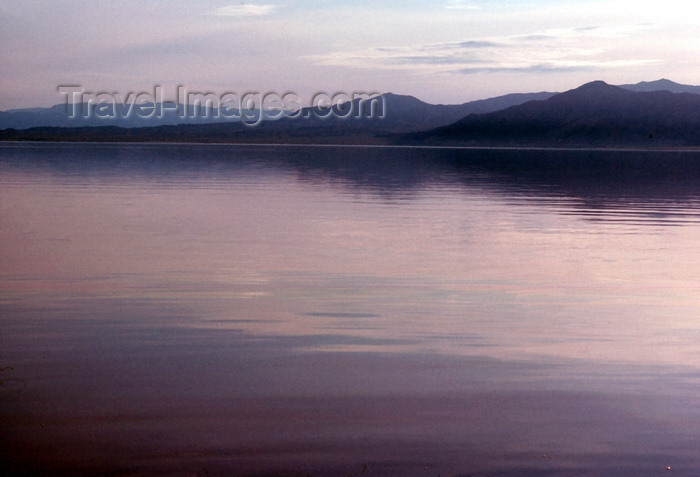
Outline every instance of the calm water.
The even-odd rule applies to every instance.
[[[456,150],[369,148],[137,145],[2,144],[0,148],[0,467],[19,475],[330,476],[605,475],[694,475],[700,473],[700,152]]]

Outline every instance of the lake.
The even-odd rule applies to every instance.
[[[274,476],[697,475],[700,470],[700,151],[458,149],[284,146],[3,143],[0,149],[0,453],[4,475],[137,476]]]

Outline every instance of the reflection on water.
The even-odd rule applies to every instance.
[[[0,374],[3,463],[9,470],[94,475],[481,475],[496,472],[521,475],[619,474],[656,475],[667,467],[690,474],[700,466],[699,348],[700,152],[480,150],[336,147],[243,147],[239,146],[7,144],[0,147]]]

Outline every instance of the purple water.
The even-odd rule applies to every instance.
[[[700,466],[700,167],[700,152],[456,150],[383,148],[137,145],[2,144],[0,156],[0,469],[15,475],[332,476],[595,475],[696,475]]]

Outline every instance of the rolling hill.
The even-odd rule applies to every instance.
[[[353,144],[546,147],[700,147],[700,94],[696,94],[698,87],[682,85],[665,79],[631,85],[613,86],[601,81],[595,81],[562,93],[538,93],[509,95],[457,105],[431,105],[411,96],[386,93],[377,101],[374,115],[364,116],[344,113],[349,106],[359,111],[364,107],[359,100],[332,109],[306,108],[291,116],[262,121],[254,127],[242,123],[240,119],[198,124],[152,124],[147,127],[124,127],[102,122],[98,126],[9,128],[0,131],[0,140],[101,141],[150,142],[296,143],[301,144]],[[43,110],[22,110],[27,114],[44,114]],[[17,113],[0,113],[0,123],[6,114]]]
[[[595,81],[542,101],[534,101],[495,112],[478,115],[470,115],[450,125],[405,137],[409,142],[474,145],[518,145],[575,146],[589,145],[604,146],[700,146],[700,95],[689,93],[672,93],[667,91],[637,92]]]
[[[174,103],[168,104],[160,113],[147,117],[141,117],[135,114],[127,115],[115,114],[112,106],[107,107],[101,118],[94,112],[95,106],[86,104],[76,105],[76,111],[90,111],[88,114],[71,117],[65,103],[46,108],[34,108],[0,111],[0,129],[28,129],[38,127],[93,127],[116,126],[126,128],[148,127],[187,124],[195,125],[216,123],[231,124],[241,122],[239,117],[222,117],[215,108],[206,115],[203,107],[189,107],[189,115],[184,117],[176,111]],[[411,96],[388,93],[381,95],[383,108],[379,112],[383,117],[381,121],[369,121],[372,127],[382,131],[409,132],[449,124],[471,113],[484,113],[494,111],[533,100],[545,99],[555,94],[542,92],[537,93],[513,94],[455,105],[436,105],[427,103]],[[315,127],[326,122],[307,121],[308,125],[301,122],[289,123],[285,127]],[[308,113],[309,118],[325,115],[313,113],[323,112],[317,108],[307,108],[302,114]],[[366,120],[343,123],[355,127],[367,127],[369,124],[355,124]],[[353,106],[357,110],[361,100],[355,100]],[[183,110],[180,104],[178,112]]]

